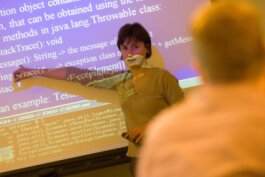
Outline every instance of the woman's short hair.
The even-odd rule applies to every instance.
[[[124,43],[126,39],[135,39],[139,41],[143,42],[148,51],[145,57],[148,58],[150,58],[152,54],[151,45],[151,39],[149,34],[147,31],[141,24],[137,23],[134,23],[130,24],[128,23],[126,24],[120,28],[119,33],[118,31],[118,36],[117,45],[120,51],[120,45]]]

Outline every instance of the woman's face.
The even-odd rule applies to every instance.
[[[143,63],[145,59],[146,55],[148,51],[148,50],[143,42],[133,39],[126,39],[124,43],[120,45],[120,51],[123,59],[127,65],[127,66],[131,68],[134,67],[140,67]],[[134,56],[139,56],[137,57],[132,57]]]

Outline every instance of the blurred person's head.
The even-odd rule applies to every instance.
[[[192,23],[192,33],[194,40],[194,45],[195,51],[198,57],[198,62],[203,76],[208,82],[215,83],[233,83],[238,81],[242,81],[259,77],[260,74],[264,67],[265,55],[261,23],[259,13],[254,7],[249,4],[240,2],[231,2],[223,0],[200,9],[194,16]]]

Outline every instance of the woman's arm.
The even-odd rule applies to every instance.
[[[160,84],[163,85],[163,92],[166,99],[169,105],[172,105],[176,103],[180,103],[184,98],[184,93],[181,87],[180,87],[178,79],[174,78],[176,77],[172,75],[172,74],[167,71],[165,71],[162,77],[163,78],[162,81],[164,83]]]
[[[89,72],[89,70],[86,70],[74,67],[53,68],[47,69],[39,69],[27,68],[21,65],[17,70],[13,72],[13,77],[15,82],[16,82],[29,78],[38,76],[39,77],[43,77],[61,80],[68,80],[75,81],[75,79],[73,77],[73,75],[79,75],[82,73]]]
[[[74,67],[50,68],[52,69],[37,69],[27,68],[23,66],[20,66],[19,69],[13,72],[13,77],[15,82],[17,82],[28,78],[35,77],[43,77],[61,80],[66,80],[72,82],[77,82],[83,85],[88,86],[93,86],[99,88],[111,88],[117,83],[121,80],[122,80],[127,76],[123,74],[127,72],[122,70],[118,71],[111,70],[105,71],[100,71],[85,69]]]

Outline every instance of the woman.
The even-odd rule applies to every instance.
[[[138,156],[138,151],[144,135],[144,131],[149,121],[159,112],[163,109],[173,104],[182,100],[184,96],[177,79],[166,70],[152,67],[147,64],[147,60],[151,57],[152,53],[151,46],[151,40],[149,35],[145,28],[140,23],[135,23],[131,24],[126,24],[119,29],[117,45],[121,53],[121,58],[125,63],[128,69],[127,71],[110,71],[104,72],[81,69],[73,67],[68,67],[56,69],[31,69],[21,66],[18,70],[13,73],[15,82],[34,76],[38,76],[71,81],[78,82],[84,85],[105,88],[109,88],[116,89],[120,96],[121,106],[125,116],[126,125],[128,131],[123,135],[132,142],[129,142],[127,156],[131,157],[132,159],[130,166],[131,173],[134,174],[135,168],[135,163]]]

